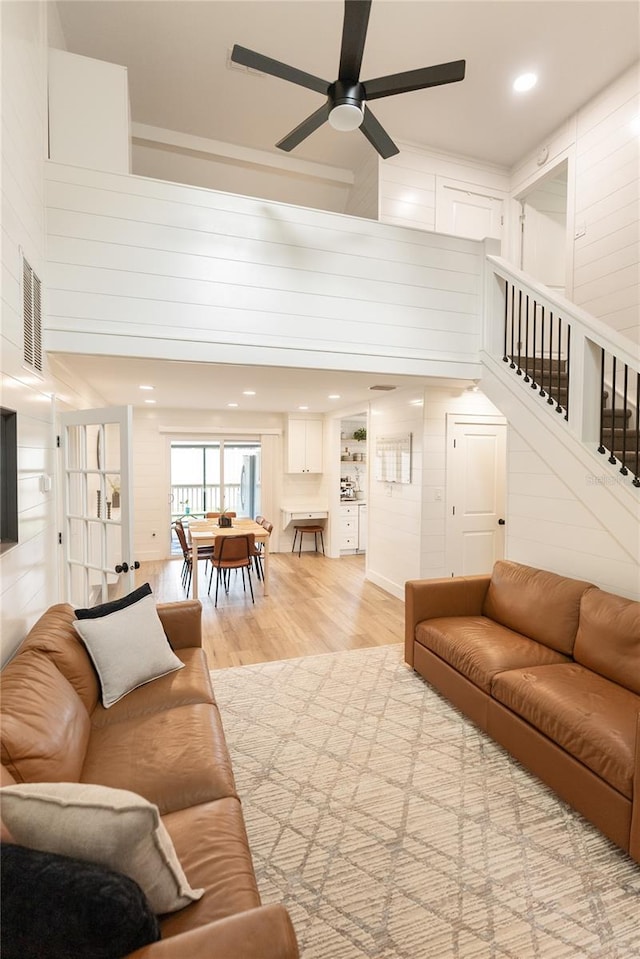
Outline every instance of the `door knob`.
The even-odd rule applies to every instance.
[[[498,521],[498,525],[504,526],[505,524],[506,526],[505,520],[502,518],[501,517]]]
[[[128,564],[125,561],[124,563],[116,565],[115,570],[115,572],[119,574],[124,572],[124,573],[128,572],[129,568]]]

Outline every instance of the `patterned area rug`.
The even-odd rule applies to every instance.
[[[387,646],[214,671],[213,680],[232,756],[263,902],[283,902],[291,912],[304,959],[618,959],[640,957],[640,868],[520,766],[403,664],[401,646]]]

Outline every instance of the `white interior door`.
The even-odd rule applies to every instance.
[[[448,551],[452,575],[473,575],[491,572],[495,561],[504,557],[506,445],[506,425],[500,417],[462,417],[457,415],[448,421],[447,491],[447,506],[449,514]]]
[[[134,569],[138,565],[133,558],[132,476],[130,459],[131,407],[102,408],[61,414],[63,467],[63,496],[64,522],[62,538],[64,560],[66,601],[77,607],[90,606],[126,595],[134,586]]]
[[[488,238],[501,239],[503,224],[503,197],[494,195],[475,186],[455,181],[448,181],[438,178],[436,189],[436,231],[477,240]]]

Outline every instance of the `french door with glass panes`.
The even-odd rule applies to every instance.
[[[64,526],[62,536],[64,555],[64,577],[66,600],[77,608],[90,606],[120,597],[134,588],[134,570],[138,566],[133,557],[133,525],[131,457],[130,449],[132,417],[131,406],[61,413]]]

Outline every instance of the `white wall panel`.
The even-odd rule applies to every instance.
[[[44,156],[46,51],[45,46],[45,4],[3,3],[2,8],[2,101],[2,238],[3,296],[0,302],[2,333],[0,369],[2,376],[2,404],[18,413],[18,451],[19,479],[18,508],[19,542],[0,555],[0,599],[2,607],[2,659],[9,657],[39,614],[55,599],[57,586],[53,551],[55,514],[53,494],[39,494],[36,476],[46,468],[50,471],[53,458],[52,402],[45,392],[47,384],[22,368],[22,339],[20,289],[21,266],[19,249],[23,249],[33,268],[42,278],[44,259],[44,222],[42,161]]]
[[[56,350],[56,333],[71,332],[147,337],[151,356],[154,340],[192,343],[195,359],[202,342],[254,348],[256,342],[289,350],[292,364],[308,365],[308,351],[371,357],[371,368],[390,356],[424,362],[424,373],[454,369],[456,363],[474,361],[479,347],[480,245],[470,241],[411,232],[368,221],[137,178],[105,174],[48,164],[48,244],[50,294],[47,345]]]
[[[638,132],[634,125],[640,113],[640,78],[637,64],[577,113],[576,125],[576,170],[575,189],[576,227],[583,235],[576,240],[574,302],[634,340],[638,340],[640,308],[638,225],[640,221],[639,173],[640,167],[640,148]],[[596,255],[604,250],[607,256],[596,263]]]

